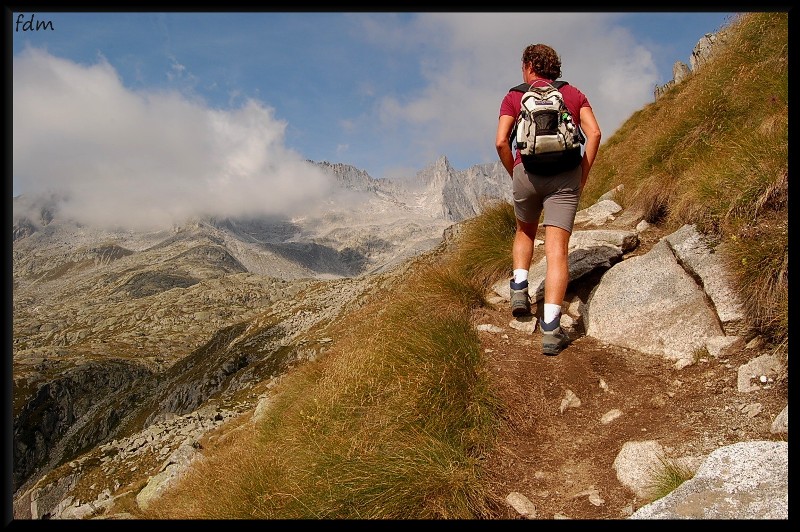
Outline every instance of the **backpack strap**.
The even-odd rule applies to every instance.
[[[531,86],[531,84],[523,83],[512,88],[508,90],[510,91],[523,92],[527,92]],[[568,85],[569,83],[563,80],[557,80],[552,83],[552,86],[559,90],[563,85]]]
[[[530,89],[531,85],[527,83],[523,83],[509,89],[509,92],[513,91],[525,93]],[[551,85],[555,88],[560,90],[561,87],[570,84],[563,80],[554,80]],[[509,144],[511,145],[516,134],[518,120],[515,120],[515,122],[511,132],[509,136]]]

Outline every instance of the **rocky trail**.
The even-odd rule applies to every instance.
[[[485,459],[497,504],[497,519],[624,519],[650,500],[651,482],[658,460],[649,459],[632,470],[617,470],[615,462],[626,442],[648,442],[662,450],[664,459],[694,471],[704,458],[717,448],[739,442],[757,440],[786,440],[787,435],[771,432],[772,423],[786,405],[789,379],[773,379],[746,393],[738,391],[737,370],[765,350],[756,342],[720,358],[702,357],[680,370],[671,360],[612,345],[606,345],[582,334],[580,320],[572,328],[572,343],[557,356],[542,355],[540,330],[531,333],[536,317],[512,318],[508,300],[494,297],[492,305],[476,310],[474,317],[488,361],[489,370],[505,409],[497,451]],[[652,232],[635,251],[643,254],[662,235]],[[570,287],[565,301],[573,301],[586,295],[577,293]]]

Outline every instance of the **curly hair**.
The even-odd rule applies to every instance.
[[[549,46],[544,44],[531,44],[524,49],[522,56],[522,61],[524,65],[531,65],[535,73],[544,78],[552,80],[558,79],[561,75],[561,61],[555,50]]]

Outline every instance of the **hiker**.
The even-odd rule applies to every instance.
[[[560,327],[561,307],[568,283],[568,246],[580,196],[598,151],[601,137],[601,132],[588,99],[579,89],[565,82],[559,89],[575,127],[584,134],[583,154],[575,167],[550,175],[529,172],[522,163],[519,143],[515,155],[512,151],[511,136],[521,110],[524,86],[512,88],[504,97],[501,104],[496,139],[496,147],[500,160],[513,179],[513,197],[516,226],[512,252],[513,276],[510,281],[512,314],[516,316],[530,314],[530,300],[528,277],[540,216],[544,212],[543,225],[545,229],[544,245],[547,266],[544,287],[544,307],[539,323],[542,334],[542,350],[545,355],[557,355],[570,341]],[[525,84],[536,87],[554,84],[561,75],[561,61],[555,50],[544,44],[533,44],[526,47],[522,54],[522,77]]]

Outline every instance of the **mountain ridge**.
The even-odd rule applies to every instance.
[[[191,219],[182,225],[155,231],[98,228],[64,219],[60,215],[57,196],[14,198],[13,255],[13,333],[15,402],[15,485],[22,485],[39,467],[49,468],[89,445],[101,443],[121,429],[123,415],[100,421],[84,396],[73,405],[60,404],[65,396],[90,394],[93,387],[82,384],[100,378],[109,363],[125,376],[115,387],[118,391],[143,378],[142,370],[158,381],[221,332],[276,307],[303,308],[309,302],[292,298],[316,285],[318,291],[337,290],[339,300],[345,285],[367,286],[370,277],[402,267],[405,262],[440,245],[453,221],[475,215],[484,199],[507,199],[511,186],[491,189],[489,183],[501,181],[483,166],[457,173],[443,157],[409,181],[392,182],[373,179],[364,171],[343,163],[315,163],[341,185],[328,209],[295,219],[279,216]],[[133,399],[121,400],[122,411],[136,410],[144,389],[154,389],[151,383],[132,395]],[[331,315],[338,305],[319,304],[317,321]],[[298,311],[286,311],[284,319],[298,320]],[[359,197],[357,210],[348,199],[351,192]],[[185,402],[179,412],[198,405]],[[75,432],[79,424],[93,430]],[[208,388],[200,379],[194,388]],[[133,365],[121,371],[119,362]],[[71,436],[73,445],[60,440]],[[53,417],[45,412],[63,412]]]

